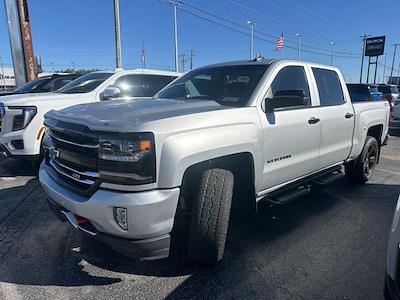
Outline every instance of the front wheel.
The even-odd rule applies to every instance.
[[[367,136],[365,144],[362,152],[354,163],[354,161],[345,164],[345,169],[346,175],[351,182],[358,183],[365,183],[370,180],[376,167],[378,159],[379,153],[379,146],[377,140],[371,136]]]
[[[234,177],[231,171],[223,169],[216,168],[204,171],[200,181],[200,186],[193,209],[190,228],[188,244],[188,255],[191,260],[199,263],[211,265],[216,263],[221,260],[223,255],[228,227],[234,186]]]

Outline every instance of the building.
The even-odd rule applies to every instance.
[[[15,89],[16,85],[15,79],[14,72],[13,68],[7,67],[2,67],[4,68],[0,68],[0,91],[4,91],[13,90]]]

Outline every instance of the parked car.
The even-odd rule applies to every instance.
[[[52,74],[54,75],[45,76],[38,78],[28,82],[14,90],[15,91],[0,92],[0,97],[3,96],[20,94],[33,93],[54,92],[73,80],[82,75],[80,74]]]
[[[385,300],[396,300],[400,299],[400,275],[399,271],[400,257],[400,226],[399,222],[400,212],[400,196],[399,196],[392,223],[389,239],[387,254],[387,262],[385,280]]]
[[[61,218],[68,221],[78,230],[109,245],[118,251],[136,259],[155,259],[168,257],[173,227],[182,216],[190,216],[187,244],[188,258],[199,263],[213,264],[222,259],[231,209],[236,210],[232,215],[254,213],[259,200],[264,199],[276,204],[284,204],[306,194],[314,184],[325,185],[345,175],[341,172],[343,164],[350,182],[364,183],[370,179],[379,160],[380,148],[387,136],[389,117],[389,104],[385,101],[352,104],[343,78],[339,70],[334,67],[300,61],[255,59],[250,61],[231,62],[208,66],[191,71],[174,81],[157,94],[154,101],[118,101],[79,105],[58,111],[50,111],[45,117],[46,134],[44,139],[45,157],[40,167],[39,178],[50,205]]]
[[[369,86],[365,84],[347,84],[347,86],[352,102],[370,101],[383,100],[384,100],[383,95],[380,91],[379,93],[378,90],[376,86]]]
[[[54,93],[45,93],[5,96],[0,99],[0,150],[9,157],[39,160],[41,156],[41,143],[44,130],[43,121],[45,113],[52,109],[60,109],[80,103],[84,103],[123,98],[127,99],[150,98],[162,88],[180,75],[179,73],[166,71],[143,69],[138,70],[100,71],[86,74],[69,83]]]
[[[383,85],[378,85],[378,91],[383,93],[384,98],[390,102],[392,104],[399,96],[399,92],[396,85],[392,85],[382,84]]]
[[[400,99],[396,99],[393,104],[392,111],[392,115],[393,119],[400,120]]]
[[[385,99],[382,92],[379,92],[378,87],[378,85],[369,85],[369,90],[371,95],[371,99],[374,100],[383,100]]]

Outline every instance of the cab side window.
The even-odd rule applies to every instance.
[[[340,80],[336,72],[332,70],[323,69],[317,68],[312,68],[313,72],[316,82],[318,90],[320,101],[320,106],[331,106],[340,105],[345,103],[344,98],[343,92]]]
[[[144,97],[145,95],[142,78],[141,75],[136,75],[132,74],[134,75],[126,75],[122,76],[115,81],[111,86],[112,87],[116,87],[120,89],[122,98],[123,97]]]
[[[266,97],[267,103],[268,101],[273,102],[272,107],[276,110],[297,109],[311,106],[311,103],[309,87],[304,68],[301,66],[288,66],[280,70],[273,81]]]

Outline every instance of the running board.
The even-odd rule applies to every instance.
[[[324,186],[332,183],[338,180],[343,177],[344,177],[344,175],[341,171],[326,175],[313,181],[312,183],[319,185],[323,185]]]
[[[292,191],[287,192],[283,194],[274,196],[273,195],[269,196],[267,196],[266,200],[274,204],[280,205],[288,203],[296,199],[309,193],[311,190],[309,185],[304,185],[306,186],[301,186],[296,189]]]

